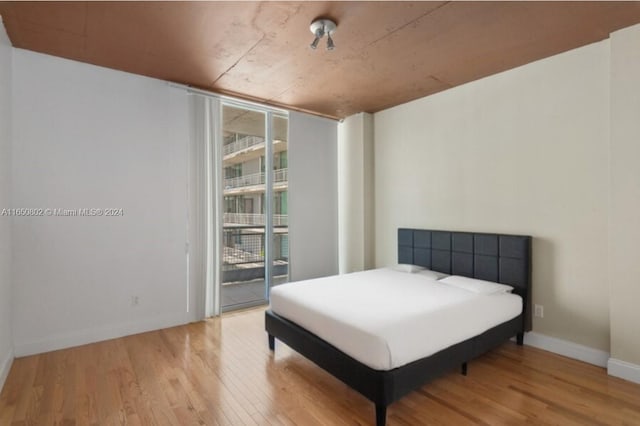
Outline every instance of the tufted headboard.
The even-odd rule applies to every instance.
[[[522,297],[524,328],[527,332],[531,330],[531,236],[461,232],[434,230],[424,230],[400,228],[398,232],[398,263],[419,265],[435,271],[501,283],[514,287],[513,292]]]

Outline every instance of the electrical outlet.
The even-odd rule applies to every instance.
[[[534,313],[535,317],[543,318],[544,316],[544,309],[543,305],[534,304]]]
[[[132,296],[131,299],[131,306],[135,306],[139,305],[139,297],[137,296]]]

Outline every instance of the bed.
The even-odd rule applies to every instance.
[[[527,236],[409,229],[398,229],[398,263],[418,265],[443,274],[474,278],[513,286],[513,293],[497,298],[469,298],[459,291],[443,290],[444,285],[418,274],[401,274],[391,268],[323,279],[322,286],[329,291],[327,309],[320,310],[314,293],[319,286],[311,281],[293,284],[297,289],[289,297],[279,296],[265,314],[265,323],[270,349],[274,351],[276,338],[300,353],[375,403],[376,425],[386,425],[386,410],[388,405],[437,376],[458,367],[466,375],[467,362],[515,336],[518,344],[523,344],[524,331],[530,330],[531,237]],[[442,332],[445,324],[456,325],[454,306],[463,306],[462,311],[467,313],[474,309],[485,313],[494,311],[488,303],[497,303],[498,298],[509,314],[503,318],[495,317],[490,328],[466,329],[455,328]],[[416,306],[416,300],[429,301],[430,292],[441,293],[452,300],[450,308],[435,309],[440,320],[430,322]],[[336,297],[341,278],[352,282],[348,285],[354,288],[352,318],[346,320],[331,312],[340,310],[340,301]],[[398,294],[392,297],[406,297],[399,304],[406,306],[406,312],[391,312],[388,316],[380,315],[380,299],[388,298],[388,281],[398,284]],[[413,323],[410,339],[392,341],[398,329],[409,329],[408,323]],[[346,332],[345,323],[354,323],[354,331]],[[360,291],[369,282],[371,293]],[[514,310],[515,297],[520,305]],[[285,299],[300,299],[284,303]]]

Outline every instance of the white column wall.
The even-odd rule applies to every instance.
[[[365,113],[360,113],[349,117],[338,125],[338,186],[339,208],[339,267],[340,273],[348,273],[373,268],[375,261],[375,215],[374,198],[373,115]]]

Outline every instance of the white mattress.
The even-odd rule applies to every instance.
[[[271,289],[270,303],[273,312],[298,324],[362,363],[376,370],[390,370],[427,356],[479,334],[520,314],[522,309],[522,301],[519,296],[507,293],[488,295],[480,295],[435,281],[419,274],[400,272],[387,268],[279,285]]]

